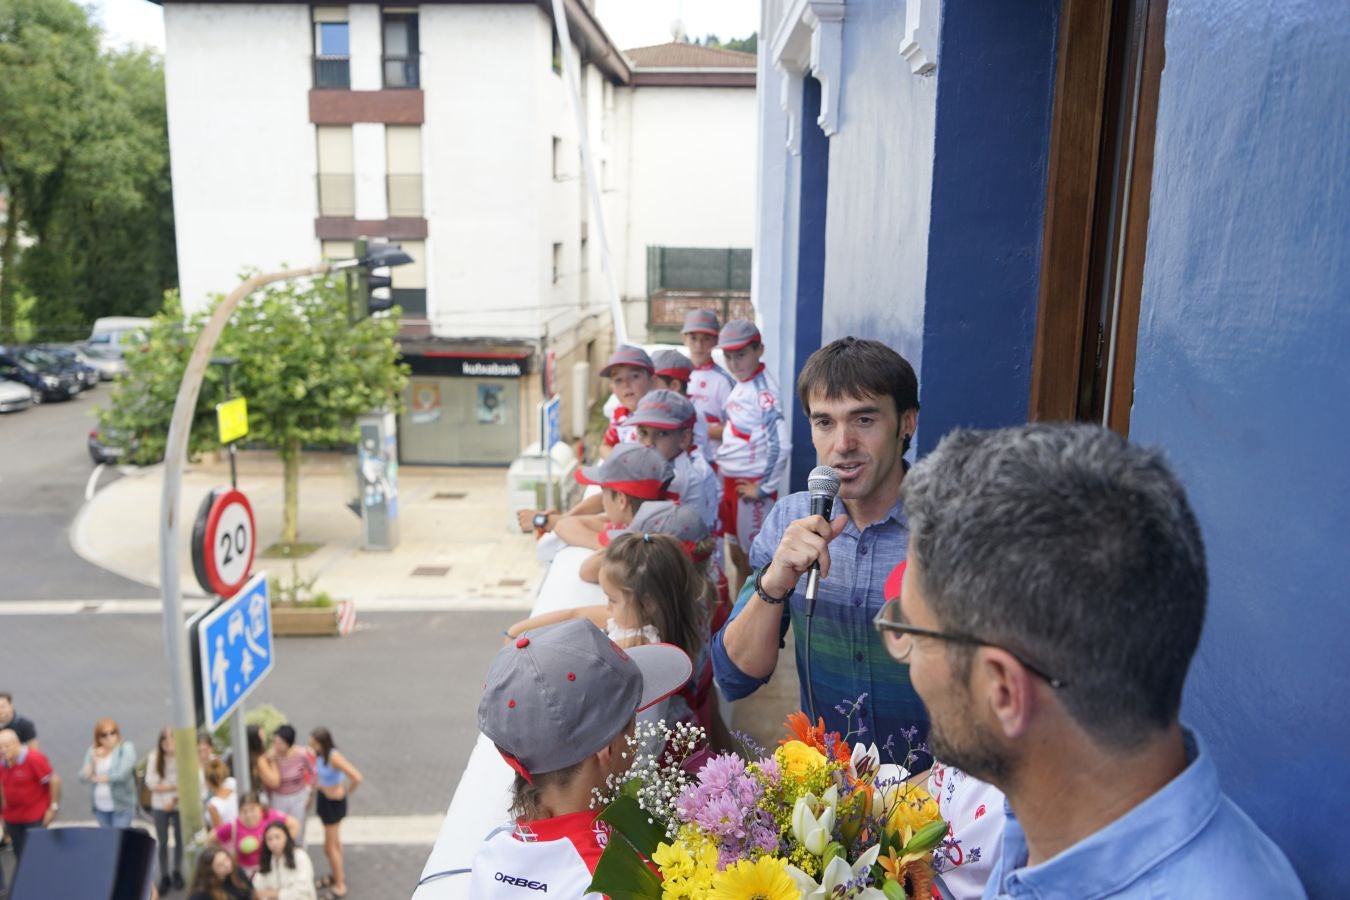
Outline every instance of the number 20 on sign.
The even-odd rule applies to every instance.
[[[195,574],[200,585],[209,593],[227,598],[235,594],[248,581],[254,557],[256,530],[251,505],[243,493],[233,488],[216,488],[203,500],[193,529],[192,554]]]

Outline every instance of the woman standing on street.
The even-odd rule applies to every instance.
[[[122,740],[117,723],[109,717],[97,721],[94,730],[94,742],[87,752],[79,775],[81,782],[92,785],[92,807],[95,818],[101,827],[126,828],[131,825],[137,800],[134,770],[136,761],[133,743]]]
[[[265,796],[279,785],[280,777],[275,762],[266,751],[263,734],[260,726],[250,724],[247,728],[248,751],[252,790]]]
[[[295,745],[296,731],[290,724],[283,724],[277,728],[273,738],[270,755],[274,761],[279,774],[279,782],[271,792],[271,808],[294,818],[299,824],[300,830],[296,840],[297,846],[304,846],[304,827],[310,799],[310,783],[313,779],[313,761],[307,749]]]
[[[212,847],[203,851],[199,857],[188,900],[252,900],[254,893],[228,853],[223,849]]]
[[[336,747],[330,732],[326,727],[317,727],[310,733],[309,746],[316,756],[315,766],[318,792],[317,812],[324,827],[324,851],[329,861],[332,874],[320,882],[321,886],[330,887],[333,897],[345,897],[347,893],[343,853],[340,835],[341,822],[347,813],[347,799],[363,781],[362,775]]]
[[[269,825],[264,833],[263,846],[259,868],[253,879],[253,886],[257,900],[316,900],[316,889],[312,862],[304,849],[296,846],[290,834],[282,824],[274,823]]]
[[[145,784],[150,792],[151,809],[155,827],[158,850],[159,881],[158,888],[160,894],[165,895],[172,888],[181,890],[185,885],[181,870],[183,854],[181,820],[178,805],[178,779],[172,731],[168,726],[160,732],[156,749],[151,753],[145,773]],[[173,832],[173,866],[171,871],[168,865],[170,826]]]

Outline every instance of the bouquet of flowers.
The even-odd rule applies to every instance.
[[[876,744],[848,743],[854,718],[865,698],[838,707],[851,726],[849,736],[825,731],[823,719],[813,724],[799,711],[788,718],[789,735],[771,754],[747,741],[748,753],[711,756],[701,747],[702,730],[684,723],[669,731],[662,723],[641,724],[631,741],[635,759],[622,784],[611,784],[612,795],[597,798],[607,806],[600,816],[622,839],[612,837],[598,864],[590,890],[615,898],[666,900],[689,898],[793,900],[797,898],[897,900],[932,896],[933,853],[948,837],[948,827],[925,789],[906,783],[905,767],[883,762]],[[913,763],[911,746],[903,764]]]

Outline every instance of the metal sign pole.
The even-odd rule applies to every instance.
[[[198,778],[199,769],[196,748],[196,720],[193,700],[191,655],[183,617],[180,568],[179,527],[183,470],[185,466],[190,428],[206,367],[230,315],[246,295],[269,283],[325,273],[330,267],[322,266],[256,275],[243,282],[217,306],[194,346],[177,393],[166,445],[160,515],[159,549],[164,641],[167,658],[175,752],[178,763],[180,809],[184,834],[196,834],[203,826],[203,810]]]
[[[232,717],[232,740],[234,767],[234,775],[237,787],[236,797],[242,797],[250,792],[253,788],[251,781],[251,760],[248,746],[244,704],[241,704],[235,711]]]

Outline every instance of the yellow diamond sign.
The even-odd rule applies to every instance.
[[[248,434],[248,416],[246,398],[239,397],[217,404],[216,408],[221,444],[229,444],[242,438]]]

